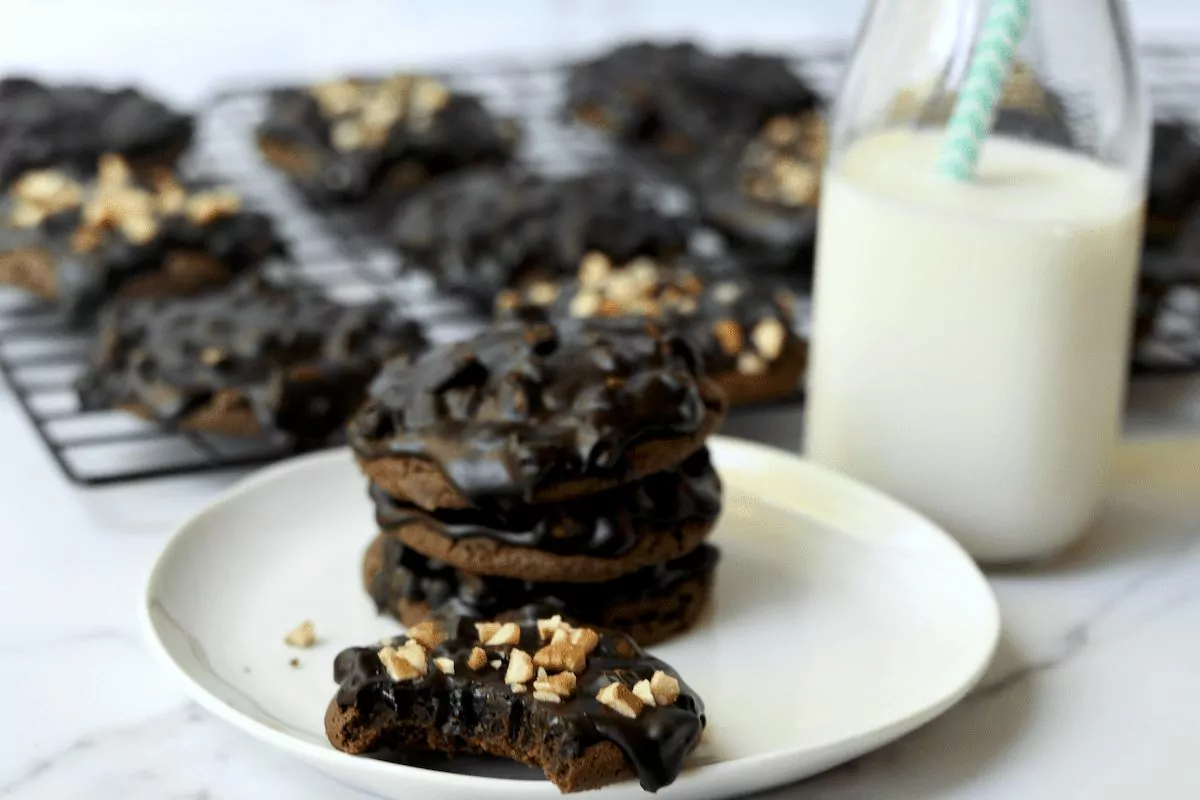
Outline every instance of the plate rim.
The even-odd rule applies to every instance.
[[[238,730],[313,764],[326,764],[333,770],[349,768],[400,778],[401,772],[420,774],[418,780],[431,781],[426,786],[450,790],[509,791],[519,787],[536,794],[538,785],[553,790],[553,784],[436,770],[355,756],[295,737],[244,714],[201,685],[174,657],[158,632],[155,610],[157,591],[169,558],[203,518],[264,484],[324,462],[350,460],[347,446],[295,456],[259,469],[226,488],[174,526],[148,570],[138,600],[139,630],[153,657],[189,699]],[[997,597],[982,570],[950,534],[927,517],[881,491],[782,448],[739,438],[715,435],[708,439],[708,446],[730,451],[743,450],[747,455],[791,461],[877,503],[927,526],[930,534],[941,537],[975,579],[986,603],[989,630],[988,643],[971,674],[953,691],[914,714],[902,715],[873,729],[868,735],[884,737],[878,747],[921,727],[956,705],[980,681],[991,663],[1002,633],[1002,617]],[[797,748],[784,748],[699,766],[680,774],[690,780],[724,780],[727,772],[768,774],[770,766],[795,755]],[[839,739],[807,748],[811,753],[829,750],[843,740]],[[776,781],[755,785],[754,790],[785,784]]]

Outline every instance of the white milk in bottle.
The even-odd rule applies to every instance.
[[[1126,374],[1128,336],[1141,231],[1141,192],[1126,173],[1062,149],[995,135],[987,140],[974,182],[956,184],[934,174],[942,132],[907,129],[870,134],[850,144],[824,177],[818,244],[814,331],[807,400],[806,443],[809,456],[897,496],[943,525],[979,560],[997,562],[1033,559],[1059,550],[1084,530],[1099,506],[1118,429]]]

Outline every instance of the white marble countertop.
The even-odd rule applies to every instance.
[[[946,716],[893,746],[816,779],[769,795],[797,800],[1055,798],[1200,798],[1193,713],[1200,701],[1200,394],[1192,383],[1164,382],[1135,391],[1132,440],[1121,455],[1107,509],[1091,538],[1051,568],[991,576],[1002,605],[1006,632],[998,658],[978,691]],[[67,483],[42,448],[7,388],[0,386],[0,529],[8,562],[0,588],[0,683],[9,689],[0,736],[0,799],[142,800],[286,797],[295,800],[361,800],[361,795],[294,763],[222,724],[193,705],[159,672],[137,636],[135,611],[145,573],[171,527],[237,477],[226,473],[83,492]],[[199,98],[213,81],[246,74],[309,74],[332,69],[484,53],[569,49],[633,33],[698,33],[723,43],[846,36],[863,3],[814,0],[640,4],[629,0],[528,0],[481,11],[481,4],[450,1],[433,10],[398,0],[176,3],[130,0],[102,4],[13,0],[5,6],[5,46],[0,54],[0,70],[144,80],[181,100]],[[1190,0],[1135,0],[1135,21],[1142,30],[1200,30],[1200,12]],[[795,418],[759,419],[755,433],[783,444],[797,441]],[[221,13],[237,10],[238,28],[218,22]],[[311,33],[319,23],[324,32],[315,48]]]

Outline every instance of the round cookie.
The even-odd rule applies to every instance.
[[[794,295],[779,283],[736,276],[716,277],[683,265],[665,266],[644,257],[615,268],[609,259],[598,253],[590,253],[582,260],[576,280],[555,282],[539,281],[497,295],[495,312],[498,319],[550,320],[569,318],[613,318],[642,317],[656,320],[687,337],[703,360],[706,372],[724,391],[731,405],[759,403],[794,396],[807,362],[807,342],[799,335]]]
[[[498,291],[537,278],[554,278],[573,273],[584,253],[594,249],[620,261],[642,255],[668,260],[686,252],[701,225],[694,203],[683,187],[629,170],[604,171],[560,179],[547,178],[523,169],[479,169],[441,179],[404,204],[391,224],[393,242],[405,257],[431,272],[441,288],[466,297],[486,309],[491,305]]]
[[[567,85],[567,113],[578,121],[607,131],[619,139],[634,144],[647,145],[669,156],[685,156],[700,152],[729,136],[749,136],[771,115],[800,112],[814,107],[819,100],[782,57],[746,52],[716,55],[687,42],[666,44],[641,42],[622,45],[599,57],[572,66]]]
[[[469,572],[534,581],[605,581],[656,563],[677,558],[696,548],[710,532],[721,509],[721,485],[706,450],[701,450],[670,470],[599,493],[564,502],[538,506],[519,504],[488,513],[473,509],[425,511],[412,504],[398,501],[373,486],[371,492],[380,529],[426,556]]]
[[[512,156],[519,137],[516,123],[493,116],[477,97],[453,92],[432,77],[402,73],[375,80],[344,78],[300,88],[286,88],[272,92],[265,117],[257,131],[259,149],[270,164],[287,173],[308,196],[318,202],[347,203],[363,201],[381,188],[410,189],[438,174],[473,165],[506,161]]]
[[[644,646],[658,643],[689,630],[699,620],[707,604],[719,556],[718,549],[705,543],[680,558],[648,566],[600,585],[557,581],[539,582],[473,574],[426,557],[391,536],[381,535],[372,542],[363,559],[363,584],[381,613],[388,613],[409,627],[430,618],[445,619],[461,617],[480,619],[495,617],[531,603],[550,604],[566,616],[626,633]]]
[[[724,143],[698,161],[693,171],[700,211],[705,221],[724,233],[740,259],[758,271],[764,269],[797,274],[805,278],[812,274],[821,165],[826,153],[826,126],[819,111],[810,110],[795,114],[771,116],[751,140],[740,139]]]
[[[287,253],[285,246],[267,215],[243,209],[237,193],[190,182],[185,183],[168,171],[156,171],[150,179],[138,177],[125,160],[109,154],[101,158],[95,180],[80,181],[65,173],[47,169],[23,173],[0,201],[0,283],[15,285],[55,303],[72,322],[88,321],[108,298],[194,294],[224,284],[232,277]]]
[[[152,298],[114,303],[101,315],[99,338],[77,387],[83,410],[120,408],[173,427],[244,436],[279,433],[299,443],[319,444],[337,434],[364,397],[368,383],[385,359],[421,352],[426,342],[418,324],[397,318],[387,305],[345,306],[328,299],[318,288],[299,284],[280,285],[259,274],[250,274],[218,292],[190,298]]]
[[[325,714],[326,736],[336,749],[355,755],[374,752],[463,754],[486,753],[540,768],[562,793],[581,791],[636,777],[643,789],[652,793],[675,781],[688,754],[698,745],[706,722],[704,704],[671,666],[644,652],[637,644],[618,632],[588,628],[539,607],[528,607],[496,620],[460,619],[450,624],[430,624],[376,644],[344,650],[334,660],[334,678],[339,687]]]
[[[594,493],[670,468],[700,448],[725,414],[725,400],[719,388],[706,377],[691,344],[647,321],[562,321],[554,324],[514,322],[497,324],[467,341],[435,348],[413,363],[389,364],[372,383],[370,397],[348,427],[349,440],[366,475],[388,495],[428,508],[504,508],[519,503],[557,502]]]

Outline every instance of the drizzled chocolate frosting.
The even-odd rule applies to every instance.
[[[249,406],[263,431],[281,431],[300,440],[319,441],[338,431],[364,396],[367,384],[385,358],[417,354],[426,344],[418,324],[397,318],[387,305],[346,306],[327,299],[318,288],[300,284],[280,285],[257,273],[245,276],[222,291],[191,298],[158,298],[117,303],[102,314],[99,339],[78,389],[84,409],[132,406],[165,423],[177,422],[231,394]]]
[[[581,758],[588,748],[606,741],[618,747],[645,790],[654,791],[675,781],[686,756],[698,744],[705,724],[704,707],[699,697],[680,680],[678,698],[670,705],[643,708],[636,718],[627,717],[596,699],[599,691],[615,681],[629,687],[659,671],[679,679],[672,667],[646,653],[627,636],[599,630],[599,643],[587,656],[585,668],[576,672],[576,691],[556,704],[534,698],[533,692],[516,693],[505,681],[507,663],[515,647],[533,654],[545,643],[536,620],[552,615],[554,610],[530,606],[512,615],[521,628],[518,645],[486,646],[488,659],[500,659],[499,669],[486,664],[479,671],[468,666],[472,649],[481,645],[474,621],[463,619],[451,628],[448,640],[429,650],[428,674],[407,681],[392,681],[380,659],[378,647],[347,648],[335,658],[334,677],[340,686],[335,699],[338,708],[358,708],[361,724],[395,728],[396,738],[433,725],[441,738],[461,742],[458,748],[488,750],[492,735],[505,738],[493,746],[510,748],[512,742],[535,741],[554,750],[554,764],[537,763],[550,775],[567,762]],[[452,675],[432,664],[439,657],[453,660]],[[405,635],[391,641],[397,648],[409,640]]]
[[[399,601],[427,605],[432,615],[442,619],[458,617],[488,619],[535,602],[547,604],[590,624],[615,625],[611,612],[621,605],[654,597],[664,598],[688,581],[708,581],[720,558],[716,547],[705,544],[682,557],[650,566],[602,584],[571,582],[537,582],[471,574],[426,557],[392,537],[384,537],[381,569],[371,578],[369,592],[379,611],[391,611]],[[648,620],[652,622],[668,622],[672,620]]]
[[[117,153],[136,160],[150,159],[164,165],[170,164],[187,145],[192,135],[192,117],[177,112],[131,88],[108,90],[78,85],[49,86],[26,78],[10,77],[0,81],[0,186],[5,186],[23,172],[33,168],[53,167],[92,171],[101,153]]]
[[[615,558],[624,555],[637,543],[640,522],[661,526],[681,526],[687,523],[715,519],[721,509],[721,486],[706,449],[700,451],[673,469],[610,490],[561,503],[538,505],[499,501],[486,511],[472,508],[425,511],[414,504],[398,501],[374,484],[369,492],[376,508],[376,520],[384,531],[420,521],[453,541],[481,537],[507,545],[566,555],[573,554]]]
[[[467,341],[434,349],[414,364],[389,364],[372,384],[370,397],[349,428],[349,440],[361,459],[412,457],[432,462],[472,505],[487,509],[531,501],[538,487],[557,481],[599,476],[628,480],[634,467],[625,457],[631,446],[644,442],[694,436],[710,428],[715,416],[723,412],[723,400],[704,376],[692,347],[681,337],[647,323],[597,320],[584,323],[569,321],[554,324],[504,323]]]

